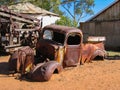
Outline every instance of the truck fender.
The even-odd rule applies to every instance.
[[[63,68],[62,69],[62,65],[55,61],[47,61],[49,62],[41,63],[37,64],[30,73],[29,72],[28,78],[33,81],[47,81],[51,79],[49,78],[51,78],[53,73],[60,73],[61,72]]]
[[[95,58],[98,59],[95,57],[99,56],[97,57],[101,57],[101,60],[105,60],[103,59],[107,56],[107,52],[106,51],[101,49],[97,49],[97,51],[96,49],[91,57],[92,60],[94,60]]]

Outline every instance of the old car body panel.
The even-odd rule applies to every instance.
[[[72,32],[68,33],[65,43],[66,47],[65,45],[66,49],[65,47],[65,52],[64,65],[67,66],[75,66],[79,63],[80,63],[81,56],[81,52],[82,48],[81,50],[82,44],[82,39],[83,37],[81,33],[79,32],[80,33],[73,31],[75,32]]]
[[[53,73],[60,73],[61,72],[63,68],[62,67],[58,62],[54,61],[48,61],[50,62],[40,63],[37,65],[35,67],[28,75],[28,79],[29,78],[34,81],[48,81],[51,77]]]
[[[65,50],[64,46],[59,46],[59,51],[58,49],[56,61],[60,63],[62,66],[63,64],[64,57],[65,51]]]
[[[51,60],[55,59],[53,60],[57,61],[63,65],[64,67],[77,65],[79,63],[81,54],[80,51],[81,53],[82,40],[83,36],[81,30],[80,30],[76,28],[64,26],[54,25],[49,25],[45,27],[44,27],[41,33],[41,38],[43,41],[40,40],[39,42],[41,42],[41,44],[39,43],[40,44],[36,46],[39,46],[39,48],[37,47],[38,49],[35,51],[43,53],[43,51],[45,51],[44,55],[45,54],[47,54],[43,56],[46,56]],[[48,30],[54,32],[56,32],[48,35],[49,36],[53,35],[51,34],[56,34],[56,38],[55,38],[54,37],[50,38],[44,35],[44,34],[46,30]],[[51,52],[55,53],[54,54],[54,58],[50,58],[53,57],[51,54],[49,58],[48,56],[48,52],[49,53]],[[44,43],[44,41],[49,42],[43,46],[45,47],[41,47],[42,43]],[[50,46],[55,47],[58,47],[55,49],[54,47],[54,51],[53,49],[50,49]],[[43,37],[47,37],[48,40],[44,40],[46,39]],[[49,48],[48,49],[45,50],[45,48]],[[44,50],[40,50],[43,49],[44,49]],[[54,39],[51,39],[53,38],[54,38]],[[76,37],[76,41],[75,39]]]
[[[42,55],[51,60],[53,60],[57,61],[63,65],[63,67],[74,66],[81,63],[82,65],[85,62],[90,62],[97,56],[102,56],[104,58],[105,53],[104,52],[104,46],[103,42],[93,43],[83,43],[83,35],[80,29],[75,28],[71,27],[56,25],[48,25],[42,29],[41,36],[42,42],[40,39],[39,43],[40,42],[38,46],[40,47],[36,49],[36,51],[41,52]],[[46,31],[50,33],[46,35]],[[44,44],[42,43],[47,42]],[[39,57],[39,52],[38,55]]]
[[[65,50],[65,54],[64,58],[65,56],[64,61],[64,66],[73,66],[78,64],[79,63],[80,55],[80,46],[78,45],[73,46],[69,45],[67,45]]]
[[[103,60],[105,57],[107,53],[106,52],[104,48],[104,46],[103,42],[100,42],[96,43],[90,43],[82,44],[82,55],[81,64],[84,64],[86,62],[90,62],[96,58],[98,56],[102,58],[99,58]]]

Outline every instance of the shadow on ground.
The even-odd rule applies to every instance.
[[[1,62],[0,65],[0,74],[8,75],[8,62]]]
[[[116,56],[107,56],[106,59],[111,60],[120,60],[120,56],[118,55],[114,55]]]

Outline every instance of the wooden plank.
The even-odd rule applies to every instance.
[[[88,38],[88,42],[97,42],[106,41],[106,40],[105,36],[89,36]]]
[[[15,31],[35,31],[37,29],[15,29]]]
[[[29,20],[26,19],[21,17],[9,14],[8,13],[0,12],[0,16],[5,17],[11,18],[15,20],[27,23],[35,23],[33,21]]]
[[[20,44],[17,44],[13,45],[5,46],[5,49],[9,48],[18,47],[22,45]]]

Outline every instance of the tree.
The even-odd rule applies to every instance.
[[[0,0],[0,5],[8,5],[13,4],[19,0]]]
[[[63,13],[59,8],[59,6],[61,2],[60,0],[26,0],[28,3],[28,1],[34,4],[35,5],[45,9],[52,12],[57,14],[62,15]],[[23,0],[23,1],[24,1],[25,0]]]
[[[56,22],[57,25],[61,25],[70,26],[74,26],[74,23],[77,27],[77,22],[72,22],[74,21],[69,18],[70,17],[65,16],[61,16],[61,19],[57,21]]]
[[[94,0],[62,0],[61,5],[65,10],[65,12],[66,12],[70,15],[73,20],[73,22],[77,22],[77,25],[79,23],[80,19],[84,17],[89,14],[91,14],[89,15],[93,14],[92,7],[94,7]],[[72,10],[74,11],[71,11]],[[75,27],[75,24],[74,25]]]

